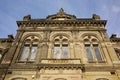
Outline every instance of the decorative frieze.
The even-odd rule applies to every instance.
[[[81,60],[79,59],[43,59],[42,58],[41,63],[48,64],[81,64]]]
[[[92,20],[86,20],[88,19],[84,20],[80,19],[82,20],[78,19],[79,20],[73,20],[67,21],[69,20],[62,21],[58,21],[57,20],[55,21],[50,20],[52,21],[46,21],[44,18],[44,22],[40,20],[36,21],[33,20],[29,21],[17,21],[18,26],[23,25],[25,24],[27,28],[28,27],[38,27],[42,26],[40,27],[44,26],[42,27],[47,26],[53,27],[54,26],[64,26],[68,27],[73,26],[80,26],[78,27],[83,26],[99,26],[106,25],[106,20],[102,20],[98,21],[94,20],[90,19]]]

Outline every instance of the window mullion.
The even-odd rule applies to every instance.
[[[31,60],[30,59],[32,48],[32,44],[30,44],[28,57],[27,56],[27,61]]]
[[[102,62],[103,60],[103,56],[100,46],[99,45],[97,46],[100,54],[101,60]]]
[[[60,41],[60,58],[62,58],[62,41]]]
[[[96,53],[95,53],[93,44],[91,44],[90,48],[91,46],[91,48],[93,59],[95,61],[97,61]]]
[[[98,45],[93,45],[94,50],[97,62],[98,61],[102,61],[102,56]]]

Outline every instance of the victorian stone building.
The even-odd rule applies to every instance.
[[[92,18],[77,18],[76,16],[69,14],[65,13],[63,9],[61,9],[55,14],[47,16],[45,19],[32,19],[30,15],[25,16],[22,21],[17,21],[18,28],[17,33],[15,39],[12,35],[8,35],[8,38],[0,38],[0,79],[3,80],[120,80],[120,38],[119,38],[114,34],[109,38],[106,32],[105,26],[107,21],[105,20],[101,20],[99,15],[93,14]]]

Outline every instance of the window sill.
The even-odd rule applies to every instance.
[[[17,63],[34,63],[34,61],[17,61]]]
[[[105,63],[105,61],[96,61],[99,63]]]
[[[88,63],[105,63],[105,61],[88,61]]]
[[[96,63],[96,61],[88,61],[88,63]]]

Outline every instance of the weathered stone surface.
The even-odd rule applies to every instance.
[[[101,20],[99,15],[94,14],[92,18],[77,18],[76,16],[69,14],[65,13],[65,11],[61,8],[57,14],[49,15],[47,18],[43,19],[31,19],[30,15],[25,16],[22,21],[17,21],[18,28],[17,33],[15,38],[12,37],[14,36],[9,35],[8,38],[0,38],[0,79],[7,80],[119,80],[120,78],[120,38],[119,38],[115,35],[113,35],[110,39],[107,35],[105,27],[107,21],[105,20]],[[85,46],[89,46],[92,54],[88,55],[87,52],[88,47]],[[28,51],[24,52],[23,52],[25,48],[26,47]],[[89,60],[89,57],[92,55],[92,60]],[[95,50],[99,48],[99,53]],[[56,54],[55,51],[59,51]],[[24,53],[24,56],[21,55]],[[98,48],[95,47],[97,46]]]

